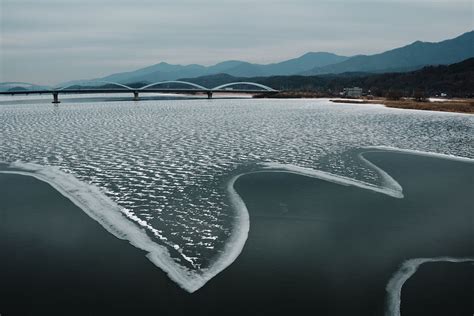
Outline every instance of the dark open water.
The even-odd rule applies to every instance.
[[[5,315],[85,314],[90,315],[119,314],[193,315],[384,315],[387,311],[387,284],[405,260],[416,258],[450,257],[459,258],[474,257],[473,190],[474,164],[470,163],[390,152],[372,152],[363,155],[391,175],[403,187],[404,199],[399,199],[356,187],[340,185],[313,178],[281,172],[265,172],[246,175],[238,179],[235,186],[247,206],[250,216],[250,232],[243,251],[234,263],[193,294],[186,293],[144,257],[143,252],[114,237],[48,185],[30,177],[0,174],[0,247],[2,254],[0,265],[0,314]],[[473,265],[469,263],[440,263],[424,263],[402,288],[401,315],[473,315]]]

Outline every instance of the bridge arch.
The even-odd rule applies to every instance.
[[[231,82],[233,83],[229,83],[218,86],[211,89],[213,91],[221,90],[228,87],[236,85],[241,85],[246,84],[244,85],[249,85],[261,88],[267,91],[274,92],[278,91],[274,89],[269,87],[262,84],[255,83],[251,82]]]
[[[34,86],[41,86],[39,85],[26,82],[0,82],[1,87],[2,86],[15,85],[13,84],[19,85],[19,84],[23,85]]]
[[[2,87],[8,86],[6,87],[13,85],[17,85],[27,86],[32,88],[36,87],[43,88],[51,88],[51,87],[46,85],[42,85],[25,82],[0,82],[0,86],[4,86]]]
[[[126,85],[114,82],[109,81],[97,80],[91,80],[89,81],[84,81],[73,83],[69,85],[55,89],[57,91],[61,91],[74,86],[83,84],[84,83],[101,83],[110,84],[124,88],[128,89],[129,90],[134,91],[135,89]]]
[[[183,81],[160,81],[162,82],[157,82],[150,84],[149,84],[138,89],[138,90],[143,91],[146,89],[157,85],[174,83],[178,84],[182,84],[194,87],[201,90],[208,91],[209,89],[200,85],[194,83]]]

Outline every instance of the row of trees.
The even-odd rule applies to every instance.
[[[427,101],[430,95],[424,90],[422,89],[417,88],[412,91],[412,93],[408,93],[405,91],[394,89],[390,89],[387,91],[382,91],[377,89],[371,94],[380,97],[385,97],[390,100],[398,100],[402,98],[403,97],[410,97],[414,99],[415,101],[419,102],[423,102]]]

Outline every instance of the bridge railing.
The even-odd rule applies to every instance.
[[[223,91],[221,90],[229,91],[224,89],[234,86],[243,85],[248,85],[256,87],[261,88],[265,91],[273,92],[277,92],[277,90],[262,84],[250,82],[231,82],[233,83],[229,83],[221,85],[220,85],[211,89],[211,91]],[[253,90],[251,91],[255,91],[257,90]]]
[[[187,92],[189,93],[198,92],[207,94],[208,98],[212,98],[213,93],[225,92],[230,93],[234,92],[235,93],[273,93],[279,91],[262,84],[251,82],[233,82],[220,85],[213,88],[208,88],[198,84],[191,82],[176,80],[161,81],[145,85],[138,88],[134,88],[127,85],[111,81],[97,80],[90,81],[75,82],[65,86],[48,89],[19,91],[0,91],[0,94],[17,94],[52,93],[53,97],[53,103],[59,103],[59,93],[114,93],[116,90],[110,88],[98,87],[97,89],[91,88],[89,84],[95,84],[100,83],[117,86],[120,89],[116,92],[123,93],[133,93],[134,97],[134,100],[139,100],[139,93],[152,92],[175,92],[180,93]],[[184,85],[190,87],[190,89],[185,89],[167,88],[161,89],[153,88],[161,85]],[[243,89],[241,88],[235,89],[232,87],[245,85],[261,89]],[[81,84],[87,84],[89,85],[82,88],[69,89],[77,86],[81,87]],[[12,84],[29,84],[17,82]]]

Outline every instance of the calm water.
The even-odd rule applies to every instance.
[[[385,180],[378,171],[358,158],[357,149],[370,146],[386,146],[474,158],[472,142],[474,116],[466,115],[389,109],[374,105],[332,104],[327,100],[175,100],[128,102],[63,103],[58,106],[26,101],[22,104],[0,104],[0,161],[10,163],[15,161],[35,163],[44,166],[55,166],[83,182],[96,186],[121,208],[122,213],[131,221],[145,229],[154,242],[167,248],[173,261],[177,264],[198,274],[207,269],[228,250],[225,246],[233,240],[238,214],[229,196],[227,185],[232,177],[249,172],[261,170],[264,163],[303,167],[307,170],[318,170],[375,185],[383,185]],[[252,232],[252,213],[266,208],[249,206],[244,193],[240,192],[251,213],[250,226]],[[463,180],[466,185],[472,184],[469,180]]]

